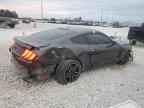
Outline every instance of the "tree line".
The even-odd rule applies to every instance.
[[[7,10],[1,9],[0,10],[0,17],[7,17],[14,18],[18,18],[18,13],[17,15],[16,11],[12,11],[5,9]]]

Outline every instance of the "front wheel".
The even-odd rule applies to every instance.
[[[77,80],[79,77],[81,73],[81,65],[79,61],[75,60],[65,60],[61,62],[58,66],[56,70],[55,77],[58,82],[62,84],[66,84],[71,83]]]
[[[128,63],[126,62],[131,61],[132,63],[133,59],[133,52],[131,51],[127,51],[127,52],[123,58],[116,63],[122,65]]]
[[[130,40],[130,44],[132,45],[136,45],[136,40]]]

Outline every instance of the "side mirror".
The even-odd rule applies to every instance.
[[[114,36],[110,36],[111,39],[115,39],[115,37]]]
[[[113,45],[118,44],[114,41],[112,41],[112,43]]]

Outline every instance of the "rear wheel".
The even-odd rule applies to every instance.
[[[61,62],[58,66],[56,70],[55,77],[58,82],[62,84],[66,84],[71,83],[77,80],[79,77],[81,73],[81,65],[79,61],[75,60],[65,60]]]

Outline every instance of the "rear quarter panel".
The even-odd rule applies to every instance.
[[[76,44],[72,43],[69,39],[66,39],[62,42],[60,42],[49,45],[51,46],[45,47],[40,49],[39,53],[40,57],[39,56],[39,61],[44,64],[57,64],[61,62],[62,60],[67,59],[75,59],[79,61],[82,65],[84,70],[90,66],[90,61],[89,50],[89,46],[87,43],[86,45],[82,44]]]

